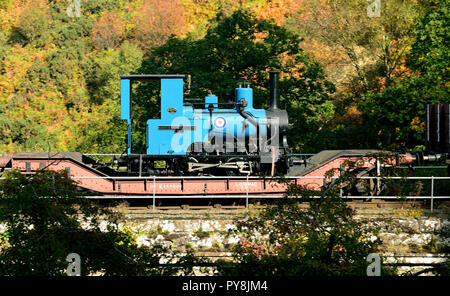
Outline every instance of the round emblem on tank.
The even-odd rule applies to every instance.
[[[219,129],[221,129],[225,127],[226,126],[226,122],[225,118],[221,117],[217,117],[214,121],[214,126]]]

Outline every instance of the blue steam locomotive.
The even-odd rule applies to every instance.
[[[286,173],[291,163],[288,154],[287,134],[288,126],[288,116],[286,110],[279,109],[279,94],[278,83],[279,71],[270,71],[270,106],[267,110],[253,108],[253,90],[248,82],[241,82],[235,89],[235,103],[220,103],[217,96],[209,94],[196,106],[183,99],[185,89],[190,90],[190,76],[177,74],[121,75],[121,119],[127,121],[128,130],[127,141],[127,155],[120,158],[120,162],[127,165],[129,174],[150,175],[238,175]],[[161,117],[157,119],[148,119],[146,127],[146,154],[133,153],[132,140],[131,84],[133,80],[160,80],[161,90]]]

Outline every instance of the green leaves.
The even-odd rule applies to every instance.
[[[436,7],[430,8],[426,15],[418,21],[413,30],[415,41],[412,46],[408,59],[410,67],[431,78],[441,81],[448,81],[448,70],[450,67],[450,52],[449,48],[450,22],[450,10],[448,6],[448,0],[446,4],[442,4]]]
[[[449,25],[449,11],[447,5],[432,6],[423,18],[419,20],[413,29],[415,39],[411,46],[411,50],[408,56],[408,65],[416,72],[407,77],[400,79],[395,79],[393,85],[376,94],[371,92],[367,93],[359,105],[367,133],[367,142],[380,148],[401,149],[410,149],[425,142],[426,104],[437,103],[450,103],[450,96],[448,86],[448,75],[450,52],[448,45]]]
[[[164,45],[154,49],[149,59],[144,61],[140,73],[184,73],[192,75],[191,97],[203,97],[210,91],[217,95],[222,102],[233,102],[236,83],[244,80],[250,82],[254,91],[255,107],[266,108],[269,102],[268,69],[277,69],[281,71],[280,91],[281,97],[281,106],[287,108],[293,128],[293,137],[289,138],[294,147],[307,146],[313,151],[317,142],[307,136],[315,133],[321,127],[309,123],[313,121],[322,123],[330,119],[333,109],[329,96],[335,89],[333,85],[325,79],[325,74],[321,65],[313,60],[301,48],[301,37],[269,21],[260,20],[245,10],[235,12],[229,17],[217,19],[216,25],[211,27],[203,39],[194,40],[189,37],[182,39],[172,37]],[[152,93],[152,97],[147,99],[147,103],[138,98],[143,112],[135,118],[138,122],[142,122],[158,113],[153,102],[158,101],[157,94],[144,86],[137,89],[139,96]],[[311,121],[303,120],[303,117],[310,117]]]
[[[0,224],[8,229],[0,235],[0,276],[25,276],[30,275],[63,276],[68,265],[66,258],[69,253],[80,254],[82,275],[100,274],[105,275],[173,275],[179,271],[190,273],[197,260],[190,254],[183,257],[167,247],[156,245],[149,247],[138,247],[134,233],[128,228],[119,229],[119,222],[123,222],[120,214],[97,205],[87,199],[81,198],[74,181],[64,172],[42,170],[33,175],[25,175],[13,170],[7,174],[5,179],[0,180]],[[161,257],[167,259],[180,258],[181,269],[175,266],[160,264]]]
[[[367,4],[358,0],[346,1],[318,0],[274,3],[281,10],[274,14],[289,18],[282,26],[274,24],[267,13],[272,4],[252,1],[239,5],[226,1],[198,3],[190,1],[169,2],[156,0],[136,1],[83,1],[81,17],[69,17],[66,12],[68,4],[64,1],[36,1],[17,2],[3,1],[0,12],[5,21],[0,34],[0,102],[5,108],[1,115],[4,127],[11,126],[9,131],[3,128],[4,139],[0,144],[0,151],[11,152],[23,150],[101,152],[121,153],[124,149],[125,125],[119,118],[119,90],[118,75],[136,73],[184,73],[192,75],[191,97],[203,97],[211,90],[224,102],[233,102],[235,84],[245,79],[253,84],[256,108],[268,107],[268,69],[278,69],[282,73],[280,79],[281,107],[287,106],[292,126],[288,139],[294,151],[313,152],[323,149],[392,147],[410,147],[421,143],[420,127],[424,120],[422,111],[426,102],[448,102],[448,71],[450,58],[448,48],[448,1],[383,1],[381,18],[368,18],[366,12]],[[136,150],[144,152],[145,121],[158,116],[159,87],[136,85],[134,128]],[[303,47],[326,65],[329,77],[339,86],[338,90],[327,78],[323,66],[312,58]],[[417,106],[407,107],[408,112],[391,112],[400,104],[408,105],[417,98]],[[17,127],[24,127],[24,135],[11,138]],[[402,82],[396,78],[413,76]]]
[[[378,251],[382,241],[376,238],[379,227],[370,225],[355,216],[356,212],[348,206],[346,199],[340,197],[341,190],[346,191],[355,190],[355,186],[369,188],[369,184],[363,184],[357,177],[363,164],[367,162],[372,162],[376,159],[391,162],[395,156],[380,153],[344,163],[346,171],[333,181],[325,185],[319,190],[312,190],[305,186],[291,183],[280,178],[280,182],[287,182],[288,188],[285,198],[279,200],[273,205],[265,207],[256,215],[251,215],[244,219],[237,221],[235,229],[230,230],[229,234],[234,236],[239,235],[242,239],[233,251],[233,256],[236,261],[232,263],[223,262],[218,266],[219,274],[229,276],[339,276],[365,276],[367,268],[367,255]],[[386,275],[394,275],[393,271],[390,267],[382,266],[382,272]],[[325,175],[331,176],[336,173],[330,170]]]

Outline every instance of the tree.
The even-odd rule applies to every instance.
[[[408,57],[408,64],[413,70],[418,71],[421,75],[429,78],[440,84],[448,82],[449,77],[448,70],[450,66],[449,33],[450,35],[450,16],[449,1],[437,2],[439,1],[430,1],[431,6],[425,16],[419,20],[413,29],[415,40],[411,47],[411,50]],[[435,2],[439,4],[432,4]]]
[[[39,127],[29,119],[18,119],[12,120],[5,116],[3,112],[0,111],[0,143],[3,147],[13,145],[13,143],[17,143],[32,144],[29,142],[35,140],[35,136],[39,135]]]
[[[302,40],[299,36],[269,21],[260,20],[246,11],[236,11],[230,17],[218,18],[216,26],[210,28],[203,39],[195,40],[189,37],[182,39],[172,37],[164,45],[154,49],[139,71],[143,73],[186,73],[192,75],[191,97],[203,97],[210,91],[217,95],[222,102],[232,102],[237,82],[244,80],[251,82],[254,93],[255,107],[266,108],[269,102],[268,69],[278,69],[282,72],[280,84],[281,106],[287,108],[293,128],[289,139],[294,148],[299,150],[305,147],[317,148],[317,137],[314,133],[320,132],[321,125],[333,116],[333,108],[329,96],[334,90],[334,86],[326,80],[323,68],[300,48],[300,44]],[[138,116],[134,117],[137,124],[145,123],[147,119],[155,117],[159,110],[157,90],[143,86],[137,89],[135,111]],[[145,126],[136,126],[138,130],[145,130]]]
[[[450,98],[448,84],[448,75],[450,51],[448,45],[449,12],[448,5],[442,4],[440,5],[432,5],[426,15],[417,21],[416,25],[412,29],[415,37],[411,47],[411,51],[408,55],[407,63],[414,72],[404,78],[394,80],[394,84],[379,93],[369,92],[365,95],[359,106],[362,112],[364,121],[366,123],[367,141],[372,143],[378,147],[390,147],[396,149],[410,149],[419,144],[424,144],[425,138],[426,104],[437,103],[450,103]]]
[[[379,94],[367,93],[358,107],[362,110],[362,116],[364,124],[365,136],[365,143],[371,143],[371,147],[384,148],[395,150],[406,149],[412,149],[417,145],[423,145],[425,141],[426,104],[449,102],[449,96],[448,89],[437,87],[432,81],[415,77],[395,80],[396,84],[384,90]]]
[[[334,57],[342,53],[347,57],[338,64],[334,65],[334,71],[338,70],[339,84],[346,83],[348,88],[353,89],[357,95],[373,89],[379,89],[391,85],[391,78],[405,74],[402,68],[409,44],[409,29],[419,15],[420,11],[419,1],[406,1],[402,0],[386,1],[381,1],[380,17],[368,17],[367,12],[369,2],[356,0],[347,1],[337,0],[306,1],[305,9],[299,11],[296,19],[298,23],[298,30],[305,31],[315,40],[323,42],[335,52]],[[346,73],[342,73],[343,67]]]
[[[45,0],[33,0],[27,2],[24,6],[19,8],[19,20],[17,24],[13,29],[10,37],[11,41],[21,43],[25,45],[28,44],[32,44],[36,46],[42,46],[49,41],[50,37],[49,31],[51,24],[51,18],[48,5]]]
[[[126,149],[126,145],[124,141],[126,137],[126,127],[120,119],[120,75],[133,72],[141,66],[143,53],[139,47],[135,44],[125,41],[118,50],[114,50],[110,49],[102,51],[92,60],[93,68],[91,75],[87,80],[87,86],[91,103],[91,111],[80,119],[89,124],[82,125],[77,131],[77,135],[81,139],[76,146],[77,151],[97,153],[118,153],[122,152]],[[97,125],[94,130],[90,124]]]
[[[416,0],[412,1],[397,0],[391,1],[381,1],[380,17],[369,17],[368,12],[370,2],[359,0],[344,1],[340,0],[305,0],[302,4],[296,15],[288,20],[286,25],[292,30],[309,37],[305,45],[305,49],[324,65],[328,77],[337,87],[333,102],[335,110],[334,116],[324,128],[327,135],[322,142],[327,142],[326,149],[361,148],[371,148],[378,147],[377,133],[372,133],[372,126],[368,123],[366,111],[371,110],[362,109],[360,105],[368,92],[377,94],[387,87],[392,86],[396,83],[396,79],[410,75],[411,71],[406,65],[406,60],[413,38],[411,29],[417,18],[424,13],[423,1]]]
[[[134,41],[141,46],[141,47],[146,53],[152,48],[164,44],[170,35],[182,35],[185,29],[185,19],[183,10],[180,1],[148,0],[144,0],[142,4],[138,9],[135,18],[135,26],[133,36]]]
[[[297,185],[286,181],[289,187],[286,193],[286,197],[276,202],[274,206],[266,207],[256,214],[243,221],[238,221],[236,229],[230,230],[230,234],[239,234],[242,238],[233,251],[234,263],[222,261],[218,264],[219,275],[234,276],[326,276],[334,275],[347,276],[365,276],[368,264],[366,259],[369,254],[377,252],[381,242],[376,236],[377,228],[367,225],[362,221],[355,219],[354,212],[339,194],[340,190],[350,190],[357,184],[356,171],[360,166],[358,161],[346,163],[347,171],[337,179],[323,186],[320,191],[311,190],[307,186]],[[382,266],[382,275],[393,275],[393,269]],[[326,176],[334,175],[330,170]]]
[[[66,12],[69,3],[65,1],[47,1],[33,0],[26,3],[22,1],[14,1],[14,9],[0,10],[1,17],[6,16],[0,36],[0,113],[2,125],[0,133],[5,136],[0,142],[0,149],[4,152],[35,151],[56,151],[106,152],[119,153],[124,150],[124,134],[119,117],[119,89],[118,76],[140,66],[142,54],[137,46],[123,41],[130,26],[125,20],[129,21],[133,6],[129,8],[126,1],[101,0],[97,1],[83,1],[80,17],[69,17]],[[23,135],[19,137],[12,135],[23,127]],[[111,47],[106,50],[102,47]]]
[[[68,264],[66,258],[69,253],[78,253],[81,258],[81,275],[97,274],[110,275],[172,275],[180,271],[176,267],[161,264],[161,258],[169,260],[176,258],[182,263],[190,262],[195,263],[191,256],[179,257],[168,248],[158,245],[147,247],[138,247],[133,233],[127,228],[119,229],[120,215],[106,208],[101,207],[86,199],[81,198],[74,181],[64,172],[42,170],[30,177],[15,171],[10,172],[5,179],[0,181],[0,224],[6,225],[6,231],[0,234],[0,275],[20,276],[29,275],[64,275]],[[181,270],[188,273],[192,271],[192,265],[185,264]]]
[[[118,48],[120,45],[125,35],[124,22],[123,17],[116,11],[107,11],[101,16],[95,25],[92,32],[92,36],[94,44],[99,48]]]

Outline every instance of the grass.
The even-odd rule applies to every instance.
[[[401,217],[412,217],[419,218],[424,216],[424,211],[420,209],[393,209],[392,211],[393,215]]]
[[[211,236],[214,232],[210,231],[211,232],[205,231],[203,230],[201,226],[199,229],[194,232],[194,234],[196,234],[199,238],[203,238]]]

